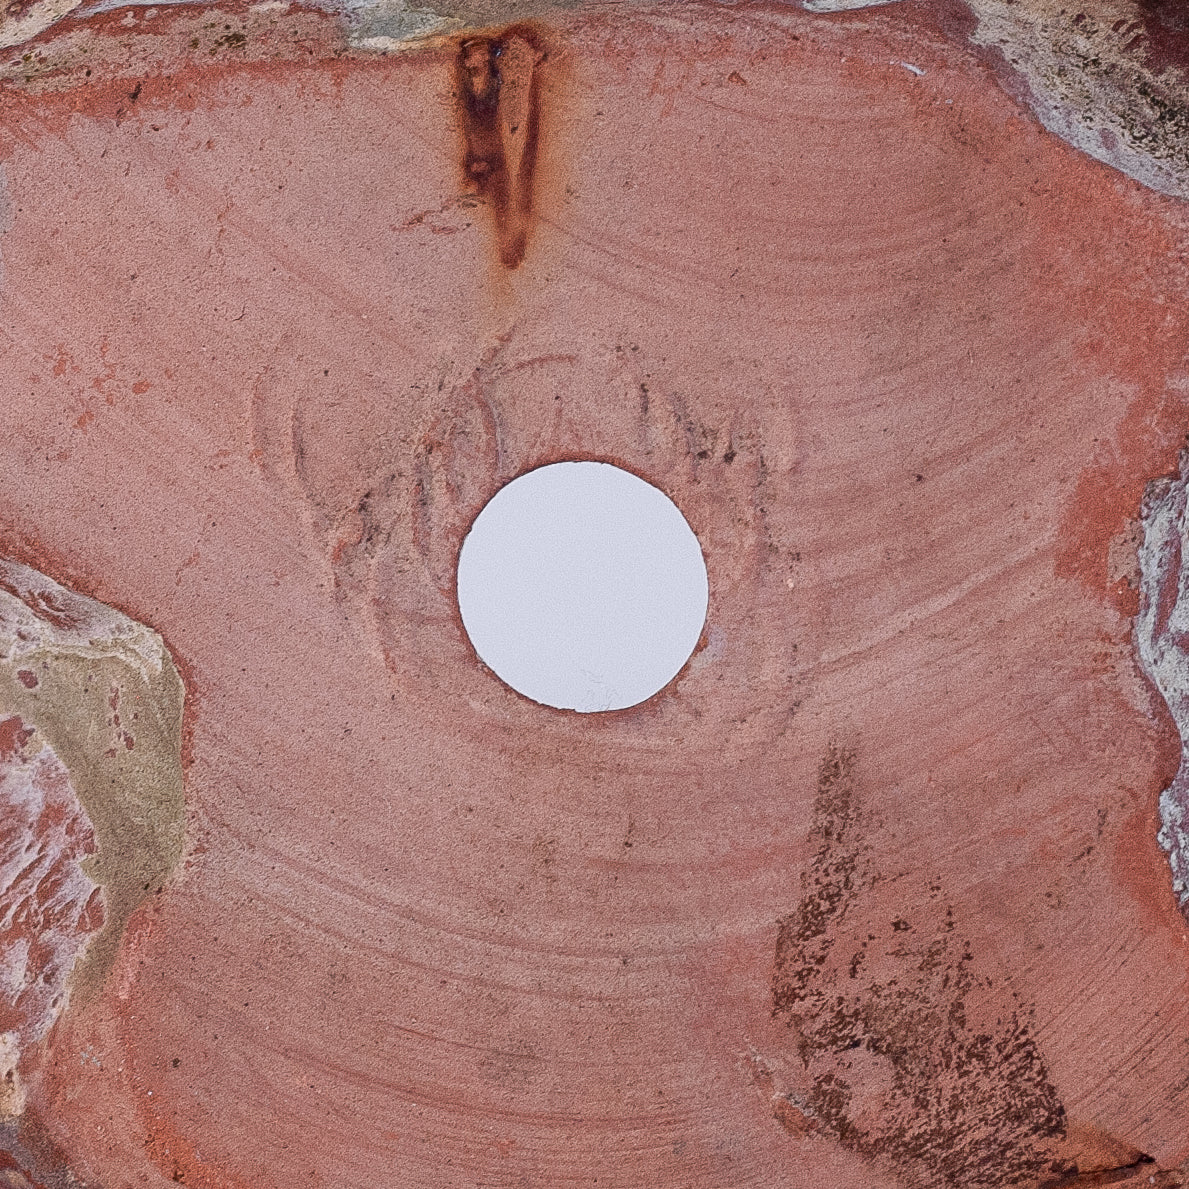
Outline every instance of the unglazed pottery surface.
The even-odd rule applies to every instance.
[[[1179,24],[1170,6],[1076,12],[983,5],[640,5],[355,14],[278,5],[10,11],[0,116],[0,907],[0,1186],[237,1189],[735,1189],[996,1189],[1000,1186],[1183,1185],[1189,1149],[1189,931],[1178,904],[1180,709],[1188,706],[1181,618],[1189,236],[1178,151]],[[589,716],[551,709],[518,695],[478,661],[459,619],[454,576],[463,537],[487,500],[527,469],[576,458],[615,463],[668,494],[699,538],[709,576],[709,616],[693,656],[671,684],[636,708]],[[1120,65],[1095,82],[1072,66],[1076,38]]]

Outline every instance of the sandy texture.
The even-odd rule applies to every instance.
[[[466,184],[454,47],[363,62],[310,35],[306,57],[235,66],[221,52],[136,78],[10,93],[0,123],[11,225],[3,240],[0,520],[2,549],[161,632],[187,681],[189,851],[173,883],[136,910],[102,993],[59,1022],[45,1079],[26,1110],[30,1178],[219,1187],[789,1187],[1033,1185],[1108,1169],[1117,1183],[1179,1184],[1189,1145],[1189,942],[1157,835],[1157,797],[1177,769],[1177,731],[1133,653],[1135,520],[1147,480],[1172,469],[1186,426],[1184,233],[1177,208],[1046,134],[962,45],[892,5],[855,19],[692,6],[558,18],[545,27],[538,156],[524,260],[505,269],[491,211]],[[699,651],[673,685],[635,710],[584,718],[525,702],[477,664],[458,622],[452,579],[461,537],[486,498],[525,468],[572,456],[613,460],[663,488],[700,536],[710,575],[710,616]]]

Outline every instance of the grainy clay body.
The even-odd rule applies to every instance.
[[[1180,755],[1177,614],[1157,611],[1183,504],[1179,477],[1154,490],[1139,558],[1145,485],[1173,474],[1188,425],[1189,233],[1180,202],[1054,135],[956,9],[900,3],[831,16],[766,6],[596,7],[547,13],[516,34],[459,21],[402,54],[376,55],[331,12],[136,7],[61,21],[7,59],[1,115],[0,554],[17,563],[39,651],[0,662],[0,719],[33,731],[8,760],[62,804],[61,996],[47,1030],[0,1023],[0,1180],[43,1187],[372,1188],[990,1189],[1001,1185],[1182,1184],[1189,1143],[1189,940],[1158,831]],[[485,671],[468,644],[453,595],[459,544],[486,500],[529,467],[575,457],[614,462],[663,489],[699,536],[711,599],[703,640],[675,682],[637,708],[582,717],[529,703]],[[462,53],[499,98],[467,123]],[[71,597],[97,617],[81,642],[55,616]],[[49,826],[30,810],[19,827],[43,846]]]

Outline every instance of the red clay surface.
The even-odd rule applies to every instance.
[[[1134,594],[1111,546],[1186,433],[1184,237],[1175,208],[1043,133],[964,50],[878,14],[851,21],[688,7],[561,19],[546,28],[532,222],[520,268],[506,270],[488,209],[464,192],[454,47],[386,59],[197,68],[145,80],[131,106],[82,90],[5,98],[0,477],[3,549],[160,630],[188,679],[190,856],[177,880],[138,912],[103,996],[60,1020],[31,1083],[30,1114],[87,1184],[285,1187],[859,1187],[1028,1184],[1113,1166],[1174,1184],[1189,1149],[1189,941],[1156,840],[1156,797],[1176,767],[1176,732],[1137,670],[1130,641]],[[577,456],[616,461],[666,490],[701,537],[711,580],[705,643],[673,686],[633,711],[586,718],[531,705],[481,669],[462,634],[451,583],[461,535],[497,487],[530,466]]]

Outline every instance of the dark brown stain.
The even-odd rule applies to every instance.
[[[500,263],[507,269],[516,269],[524,260],[532,224],[534,191],[541,125],[541,66],[547,56],[539,33],[530,25],[519,23],[493,35],[469,36],[460,41],[456,62],[457,96],[464,143],[463,168],[466,182],[491,209]]]
[[[789,1026],[807,1089],[797,1094],[799,1112],[820,1134],[889,1169],[919,1189],[995,1189],[1065,1172],[1055,1159],[1066,1130],[1065,1113],[1034,1034],[1031,1009],[995,964],[980,960],[970,939],[964,936],[938,879],[897,874],[893,886],[874,860],[874,826],[860,810],[856,794],[856,755],[845,748],[830,747],[819,768],[812,833],[816,845],[797,908],[779,923],[771,990],[771,1015]]]
[[[1189,9],[1183,0],[1138,0],[1137,20],[1121,31],[1125,33],[1141,29],[1144,35],[1142,43],[1144,56],[1157,75],[1171,68],[1189,69]]]

